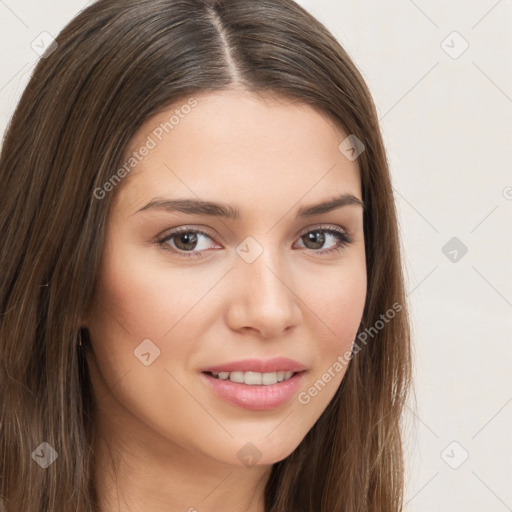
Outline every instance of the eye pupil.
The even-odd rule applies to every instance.
[[[175,241],[176,248],[183,250],[192,249],[195,248],[187,246],[187,244],[192,244],[193,247],[197,242],[197,234],[192,232],[185,232],[187,233],[182,233],[178,235]]]
[[[313,249],[317,249],[322,247],[325,243],[325,234],[319,231],[315,231],[309,233],[305,235],[305,244],[308,248]],[[314,247],[308,247],[306,242],[311,242],[309,241],[313,242]]]

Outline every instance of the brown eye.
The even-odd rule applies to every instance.
[[[204,238],[211,240],[211,236],[204,231],[190,228],[181,228],[170,233],[162,239],[158,241],[158,244],[165,249],[185,257],[200,257],[203,255],[200,253],[209,248],[207,243],[203,242]]]
[[[198,241],[198,237],[196,233],[188,232],[189,233],[184,233],[172,236],[175,245],[178,249],[188,251],[186,250],[194,249]]]
[[[324,245],[326,237],[324,232],[319,231],[314,231],[316,232],[311,232],[301,237],[305,244],[308,249],[320,249]],[[307,246],[310,242],[312,246]]]
[[[300,240],[302,240],[306,248],[320,254],[323,254],[338,250],[338,251],[353,241],[349,234],[338,229],[328,228],[330,229],[319,229],[313,230],[301,235]],[[322,248],[327,241],[328,243],[330,239],[335,239],[335,245],[330,248],[322,250],[317,250]]]

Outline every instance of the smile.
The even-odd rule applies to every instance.
[[[215,375],[211,372],[202,372],[200,376],[205,385],[209,388],[215,397],[236,407],[253,411],[268,411],[279,408],[290,402],[299,391],[302,385],[306,371],[292,372],[268,372],[264,373],[252,372],[221,372]],[[278,375],[284,380],[278,381]],[[224,378],[220,378],[221,373]]]
[[[223,372],[217,373],[209,372],[213,377],[220,380],[229,380],[236,383],[243,383],[247,385],[262,385],[266,386],[289,380],[295,373],[290,371],[281,371],[265,373],[255,372],[249,371],[245,372],[239,371],[234,371],[232,372]]]

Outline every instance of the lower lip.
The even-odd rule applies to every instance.
[[[242,383],[236,383],[229,380],[223,380],[217,379],[206,373],[201,373],[201,376],[205,381],[218,396],[228,402],[242,408],[254,411],[264,411],[274,409],[281,406],[290,401],[297,392],[301,384],[304,371],[297,373],[287,380],[270,385],[249,385]]]

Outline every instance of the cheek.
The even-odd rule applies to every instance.
[[[314,322],[311,333],[311,339],[315,339],[315,360],[312,370],[297,400],[315,417],[318,417],[333,397],[343,379],[351,359],[352,348],[363,314],[366,298],[366,269],[359,259],[359,264],[346,266],[345,270],[326,280],[322,289],[315,287],[315,294],[310,296],[311,302],[307,301],[314,313]]]
[[[324,320],[334,333],[334,344],[342,346],[346,345],[347,340],[351,342],[355,337],[362,318],[366,297],[366,281],[361,279],[360,282],[353,281],[349,282],[344,281],[337,290],[331,292],[328,297],[323,309],[322,308]]]
[[[331,277],[324,280],[325,285],[320,288],[315,288],[316,299],[314,310],[318,317],[319,326],[324,325],[322,332],[328,332],[325,338],[328,350],[334,350],[343,349],[353,341],[357,333],[362,317],[366,299],[366,291],[367,283],[365,263],[358,259],[357,264],[349,265],[344,269]]]
[[[147,248],[143,249],[128,245],[124,247],[121,242],[112,241],[117,246],[115,251],[105,250],[105,262],[98,289],[97,302],[109,308],[110,318],[103,316],[109,323],[115,322],[124,329],[126,335],[133,340],[155,337],[161,339],[182,322],[194,306],[207,292],[214,282],[213,276],[209,276],[199,270],[193,272],[185,267],[179,268],[171,263],[166,263],[164,254],[155,258],[155,251]]]

